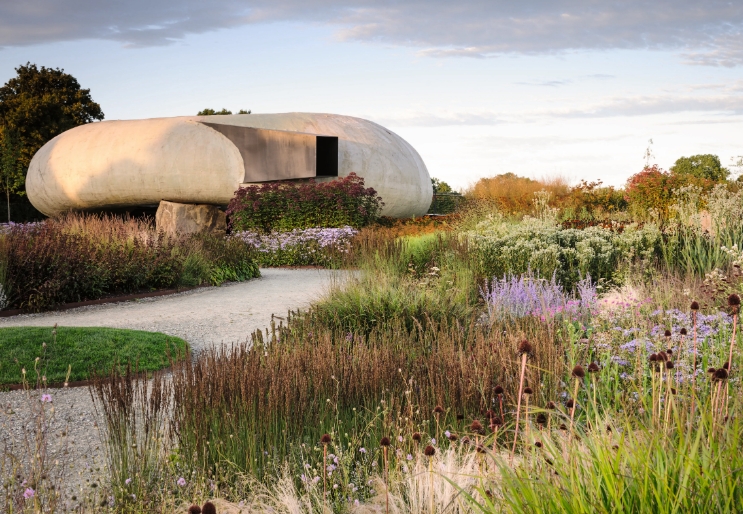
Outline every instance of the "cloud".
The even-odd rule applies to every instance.
[[[551,87],[556,87],[566,85],[572,83],[572,80],[545,80],[541,81],[516,82],[515,84],[520,85],[534,86]]]
[[[703,97],[671,94],[662,96],[641,96],[613,98],[589,107],[572,108],[546,113],[548,116],[562,118],[597,118],[623,116],[638,116],[674,113],[703,112],[730,115],[743,115],[743,95],[731,93]]]
[[[700,65],[731,66],[743,65],[743,3],[724,0],[675,0],[604,2],[593,0],[536,0],[517,2],[510,0],[409,0],[402,2],[391,0],[201,0],[25,0],[0,2],[0,46],[14,46],[84,39],[105,39],[119,41],[132,47],[168,44],[193,34],[252,24],[280,21],[316,23],[334,27],[340,40],[383,42],[417,48],[420,55],[432,57],[468,57],[481,58],[512,54],[540,54],[570,51],[615,49],[654,49],[679,51],[687,63]]]

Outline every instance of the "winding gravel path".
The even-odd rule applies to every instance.
[[[274,269],[261,269],[261,277],[247,282],[226,284],[220,287],[201,288],[177,294],[125,302],[91,306],[64,311],[0,318],[0,327],[21,326],[64,326],[125,328],[155,331],[184,338],[196,353],[210,346],[245,341],[254,330],[268,328],[273,314],[285,318],[287,311],[305,308],[325,293],[333,283],[343,281],[348,273],[315,269]],[[66,503],[72,509],[84,498],[95,494],[97,488],[90,485],[104,480],[104,463],[94,409],[87,387],[52,391],[53,423],[49,430],[52,461],[59,460],[57,471],[64,474]],[[10,473],[8,468],[3,469],[2,446],[11,444],[16,455],[25,453],[23,441],[32,430],[33,418],[29,409],[39,407],[40,397],[20,391],[0,393],[0,473]]]

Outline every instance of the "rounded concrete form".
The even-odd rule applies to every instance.
[[[71,210],[88,210],[156,205],[161,201],[184,203],[226,205],[241,184],[315,176],[324,180],[354,172],[379,193],[385,204],[381,214],[396,217],[422,215],[428,210],[432,197],[431,181],[424,163],[416,151],[403,139],[381,126],[363,119],[329,114],[286,113],[270,114],[200,116],[124,121],[105,121],[81,126],[63,133],[44,145],[32,159],[26,181],[26,190],[33,205],[44,214],[52,215]]]

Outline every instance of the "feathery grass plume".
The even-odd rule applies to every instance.
[[[521,399],[523,391],[527,359],[533,352],[533,346],[526,340],[524,340],[519,344],[518,351],[521,356],[521,366],[519,386],[519,390],[517,398],[517,405],[516,420],[513,445],[511,455],[511,462],[512,462],[515,451],[518,438],[518,434],[520,419]]]
[[[211,502],[207,501],[202,507],[201,512],[203,514],[215,514],[217,513],[216,506]]]
[[[327,492],[327,446],[332,440],[331,436],[327,433],[322,436],[320,441],[323,446],[323,502],[327,501],[326,500]]]

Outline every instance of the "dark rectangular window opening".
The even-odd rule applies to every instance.
[[[316,136],[316,176],[321,177],[338,177],[338,137],[330,136]]]

